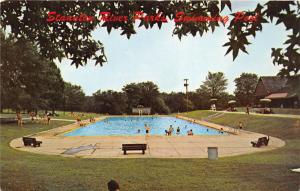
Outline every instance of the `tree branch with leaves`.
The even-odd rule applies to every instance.
[[[220,16],[221,12],[227,7],[231,10],[231,1],[164,1],[160,2],[152,1],[108,1],[104,2],[88,1],[50,1],[3,1],[1,4],[1,26],[19,39],[24,38],[34,43],[39,49],[41,55],[52,60],[57,58],[60,60],[65,57],[71,60],[71,64],[77,67],[85,65],[89,59],[95,60],[95,65],[103,65],[107,60],[104,50],[104,45],[99,41],[94,40],[91,33],[98,28],[105,28],[109,34],[113,29],[121,31],[120,35],[125,35],[128,39],[136,33],[136,26],[150,29],[157,25],[159,29],[166,23],[159,21],[154,21],[148,22],[143,20],[137,21],[132,18],[137,11],[147,15],[152,15],[159,14],[171,20],[173,20],[178,12],[182,11],[188,16],[202,15],[203,16],[215,17]],[[275,25],[283,24],[286,29],[292,33],[287,35],[287,48],[272,48],[273,63],[283,66],[279,74],[286,76],[297,74],[300,68],[300,56],[299,52],[300,38],[300,20],[299,16],[300,6],[299,1],[270,1],[262,5],[259,3],[253,11],[243,11],[244,16],[257,16],[256,22],[247,22],[232,20],[227,28],[228,32],[228,42],[222,45],[228,47],[226,54],[232,52],[233,60],[235,60],[240,51],[247,53],[246,47],[250,44],[249,39],[251,36],[255,37],[257,32],[262,30],[265,23],[276,21]],[[89,15],[96,15],[103,11],[109,12],[113,15],[127,15],[130,19],[125,22],[108,22],[96,20],[95,22],[52,22],[50,23],[46,21],[47,15],[50,11],[54,11],[68,15],[77,15],[81,13]],[[220,20],[215,22],[176,22],[172,34],[180,39],[184,36],[190,35],[194,36],[201,35],[209,31],[214,31],[216,27],[225,26]],[[232,13],[233,16],[238,13]]]

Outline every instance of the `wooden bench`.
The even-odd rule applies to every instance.
[[[131,151],[134,150],[142,150],[142,153],[145,154],[145,150],[147,149],[147,144],[122,144],[122,150],[124,151],[124,155],[128,154],[126,153],[129,149]]]
[[[36,138],[27,137],[23,137],[24,146],[31,146],[36,147],[36,146],[40,147],[40,144],[43,142],[41,141],[37,141]]]
[[[251,143],[253,147],[256,147],[267,146],[269,141],[269,136],[267,137],[262,137],[260,138],[256,141],[252,141]]]

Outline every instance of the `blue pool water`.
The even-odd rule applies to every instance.
[[[173,117],[110,117],[103,120],[75,130],[64,135],[67,136],[91,136],[114,135],[146,135],[145,129],[144,127],[146,123],[150,128],[150,135],[165,135],[165,130],[169,130],[170,124],[175,129],[173,135],[176,135],[176,131],[178,126],[180,129],[180,135],[187,135],[187,131],[191,129],[195,135],[223,135],[227,133],[221,133],[217,130],[213,129],[183,120]],[[140,128],[140,133],[137,132]]]

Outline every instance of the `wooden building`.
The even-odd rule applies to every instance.
[[[292,78],[288,79],[286,78],[282,78],[278,76],[263,76],[259,78],[255,91],[256,101],[258,104],[260,99],[269,99],[271,100],[270,107],[295,108],[299,108],[300,89],[300,76],[296,76]]]

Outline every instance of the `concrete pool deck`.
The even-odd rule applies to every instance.
[[[242,130],[236,131],[236,134],[222,135],[205,135],[183,136],[114,136],[90,136],[86,137],[82,136],[63,136],[63,134],[78,128],[80,127],[76,122],[72,124],[37,133],[29,136],[34,137],[38,140],[43,142],[41,147],[25,147],[21,138],[14,139],[10,143],[10,147],[20,150],[39,154],[54,155],[58,155],[68,157],[99,158],[207,158],[207,147],[218,147],[219,157],[233,156],[258,152],[267,151],[285,146],[285,142],[275,137],[270,137],[269,145],[258,148],[253,148],[250,142],[253,141],[257,141],[258,138],[266,135],[256,133]],[[147,143],[147,149],[144,156],[140,151],[129,151],[127,155],[123,155],[121,146],[126,143]],[[224,131],[232,131],[229,127],[225,127],[218,125],[214,128],[223,128]],[[208,123],[201,121],[193,121],[197,123]],[[107,117],[102,117],[97,120],[102,120]],[[72,150],[71,154],[65,154]],[[209,126],[214,125],[210,123]]]

